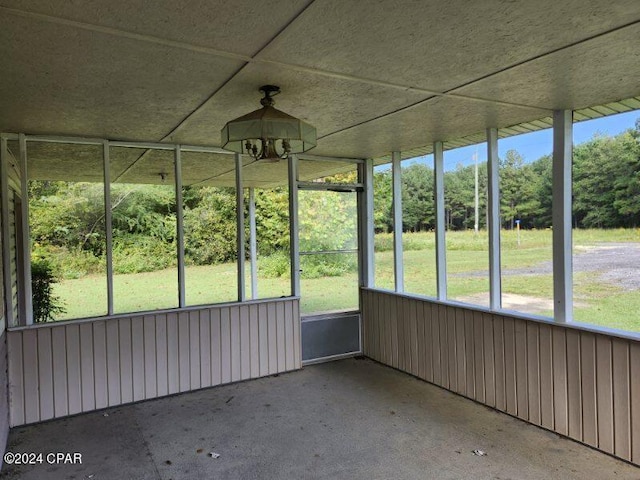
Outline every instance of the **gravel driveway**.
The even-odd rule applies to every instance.
[[[607,243],[591,246],[575,246],[573,260],[573,272],[596,272],[601,281],[617,286],[627,291],[640,290],[640,243]],[[552,262],[548,261],[526,268],[502,270],[502,275],[533,275],[552,274]],[[465,274],[459,274],[459,276],[486,276],[488,272],[474,272]]]

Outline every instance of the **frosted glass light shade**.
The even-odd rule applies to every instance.
[[[227,123],[221,131],[223,148],[239,153],[244,153],[244,144],[246,140],[256,141],[264,139],[288,140],[291,147],[291,153],[302,153],[316,146],[317,140],[316,129],[309,124],[271,106],[264,107],[240,117]]]

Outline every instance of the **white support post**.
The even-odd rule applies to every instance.
[[[22,243],[22,258],[23,284],[22,293],[24,300],[25,312],[24,324],[28,325],[33,324],[33,302],[31,278],[31,252],[29,214],[28,179],[27,156],[27,146],[25,134],[20,134],[19,139],[21,182],[21,190],[22,200],[21,205],[22,237],[20,240]]]
[[[112,239],[113,233],[112,228],[111,193],[110,184],[111,180],[110,175],[110,158],[109,143],[106,139],[103,143],[103,157],[104,199],[105,223],[105,238],[106,260],[107,290],[107,315],[114,315],[113,275],[113,243]]]
[[[288,159],[289,202],[290,249],[291,275],[291,288],[293,296],[300,296],[300,267],[299,240],[298,199],[298,159],[296,155],[290,155]]]
[[[554,319],[558,322],[566,323],[572,321],[572,232],[571,228],[572,224],[571,198],[572,194],[572,155],[573,125],[572,110],[559,110],[553,112],[553,160],[552,173],[553,177],[552,196],[553,255],[554,311]]]
[[[251,298],[255,300],[258,296],[257,260],[257,234],[256,215],[255,194],[255,190],[252,186],[249,190],[249,217],[250,237],[249,241],[250,245],[250,261],[251,283]]]
[[[15,319],[13,317],[13,301],[11,283],[11,263],[9,219],[9,208],[8,165],[8,160],[7,139],[3,137],[0,140],[0,200],[2,216],[2,261],[3,271],[6,327],[14,326]]]
[[[489,259],[490,295],[490,308],[496,310],[501,308],[501,264],[500,241],[500,228],[501,224],[500,219],[499,172],[498,139],[498,132],[496,128],[488,128],[487,133],[488,183],[488,215]]]
[[[179,308],[186,306],[185,281],[185,257],[184,236],[183,203],[182,180],[181,155],[181,146],[176,144],[174,152],[175,189],[176,206],[177,240],[178,270],[178,290]]]
[[[359,165],[359,170],[362,176],[359,180],[363,185],[364,190],[358,195],[361,200],[358,212],[360,219],[361,228],[359,245],[361,262],[361,284],[365,287],[374,287],[375,272],[374,253],[374,201],[373,182],[374,172],[372,159],[367,159],[364,164]]]
[[[404,290],[403,254],[402,237],[403,226],[402,217],[401,180],[401,156],[399,150],[392,152],[392,201],[393,223],[394,269],[395,291],[401,294]]]
[[[434,183],[436,219],[436,261],[437,283],[437,293],[439,301],[446,300],[447,296],[446,252],[445,225],[445,208],[444,185],[444,166],[443,143],[438,141],[434,143]]]
[[[242,169],[242,155],[236,152],[235,157],[236,189],[236,208],[237,230],[237,273],[238,301],[242,302],[246,301],[245,278],[245,229],[244,206],[244,195]]]

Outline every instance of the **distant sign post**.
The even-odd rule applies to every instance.
[[[516,221],[515,219],[517,234],[517,245],[520,246],[520,226],[521,220],[517,219]]]

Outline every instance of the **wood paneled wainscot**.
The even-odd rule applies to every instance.
[[[640,464],[640,342],[633,340],[557,325],[439,303],[386,292],[362,289],[363,348],[366,356],[531,423],[569,437],[636,464]]]
[[[269,375],[301,368],[299,303],[297,298],[224,305],[211,307],[63,323],[51,323],[13,329],[7,332],[9,364],[10,413],[11,427],[132,402]]]

